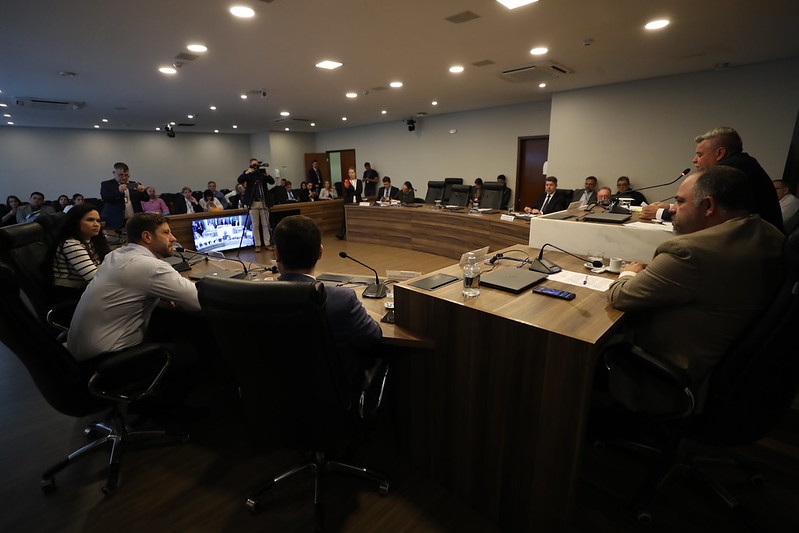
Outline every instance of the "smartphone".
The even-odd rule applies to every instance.
[[[573,293],[569,292],[542,286],[538,286],[533,289],[533,293],[536,293],[566,300],[570,300],[574,299],[576,295]]]

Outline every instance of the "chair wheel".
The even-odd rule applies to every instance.
[[[41,478],[40,488],[45,492],[51,492],[55,490],[56,486],[54,477],[47,478]]]
[[[764,486],[766,482],[765,477],[761,474],[754,474],[749,477],[749,483],[754,486],[759,487],[760,487]]]
[[[249,509],[253,513],[257,511],[259,507],[259,501],[257,500],[252,499],[248,498],[246,502],[246,505]]]
[[[653,517],[649,512],[645,511],[638,511],[636,517],[638,523],[644,525],[650,525],[653,521]]]
[[[378,493],[382,496],[387,496],[389,491],[389,482],[387,481],[383,481],[378,487]]]

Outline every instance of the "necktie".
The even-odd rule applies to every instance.
[[[551,195],[547,195],[547,197],[541,208],[541,213],[545,212],[551,197]]]

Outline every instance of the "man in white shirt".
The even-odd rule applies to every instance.
[[[144,339],[151,314],[160,300],[188,311],[200,311],[196,287],[161,259],[172,255],[172,245],[176,240],[165,217],[157,213],[138,213],[128,221],[126,226],[129,244],[108,254],[82,296],[74,315],[68,336],[67,347],[77,360],[87,360],[106,352],[115,352],[140,344]]]
[[[787,224],[790,219],[799,211],[799,198],[790,193],[788,186],[781,180],[772,180],[778,197],[782,215],[783,224]]]

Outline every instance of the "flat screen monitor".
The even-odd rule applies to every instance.
[[[253,246],[254,242],[251,221],[247,215],[235,215],[231,216],[221,216],[196,220],[192,221],[192,230],[195,250],[205,253],[239,248],[239,246],[244,247]]]

